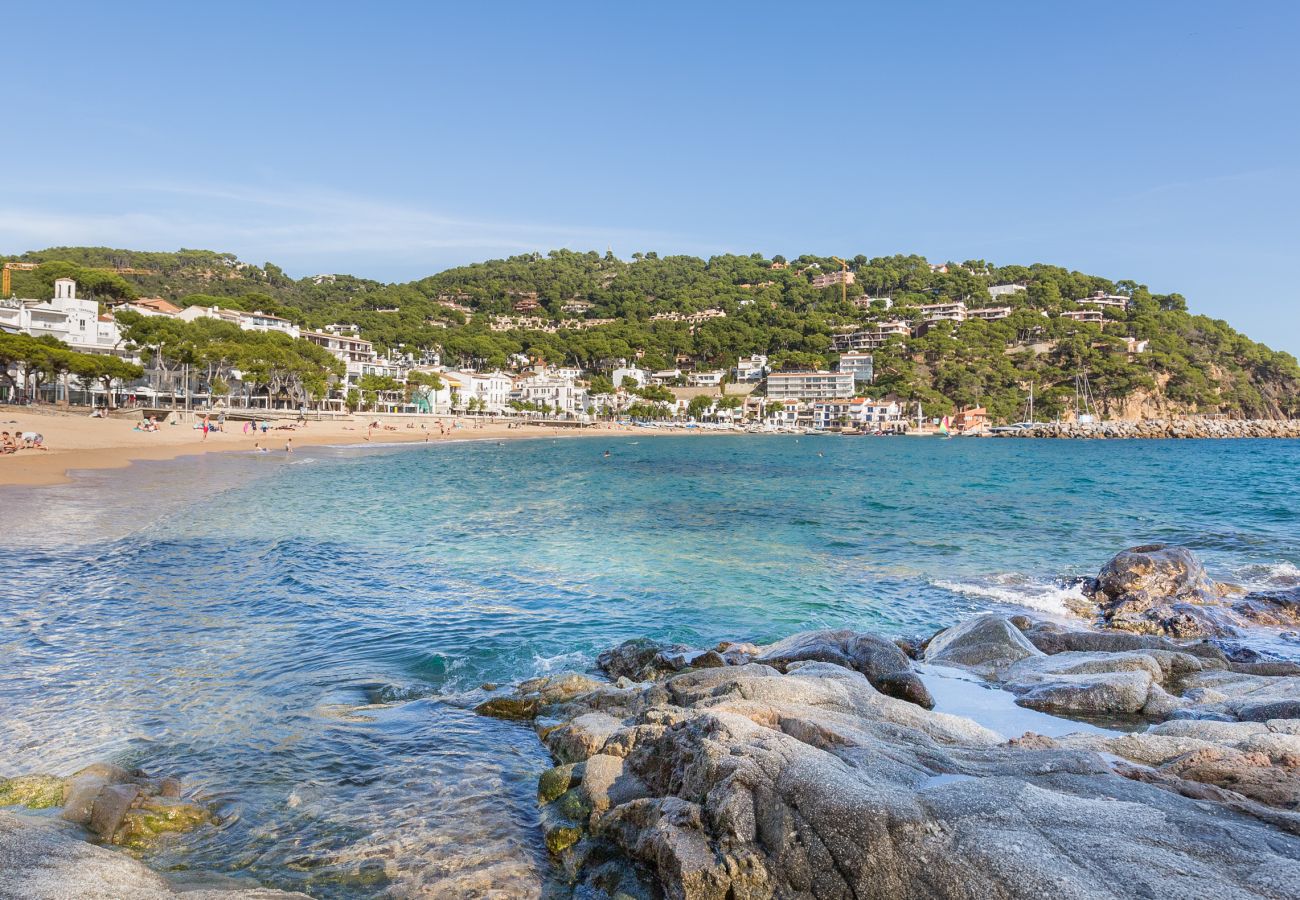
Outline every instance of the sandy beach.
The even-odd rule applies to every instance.
[[[211,431],[205,441],[202,432],[187,423],[173,425],[162,423],[158,432],[137,431],[138,418],[91,418],[83,412],[0,406],[0,431],[41,433],[48,450],[28,449],[0,456],[0,485],[49,485],[69,481],[69,471],[125,467],[140,460],[159,460],[213,452],[252,451],[259,445],[284,454],[288,440],[297,448],[321,445],[410,442],[434,442],[473,439],[513,439],[590,436],[643,432],[639,429],[605,423],[581,430],[530,425],[511,427],[504,423],[477,422],[467,417],[441,419],[447,431],[440,433],[438,419],[431,417],[410,424],[403,418],[361,414],[351,420],[311,421],[290,431],[273,428],[265,433],[244,433],[243,422],[228,421],[226,431]],[[370,430],[367,424],[377,420],[392,427]]]

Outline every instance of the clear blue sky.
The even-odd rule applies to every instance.
[[[294,276],[336,270],[396,282],[472,260],[558,246],[631,252],[921,253],[933,260],[983,258],[998,263],[1045,261],[1186,294],[1193,310],[1220,317],[1274,346],[1300,353],[1300,289],[1294,276],[1300,235],[1300,4],[1163,2],[1039,3],[652,4],[428,3],[13,3],[4,16],[4,138],[0,161],[0,252],[61,244],[100,244],[144,249],[209,248],[282,264]]]

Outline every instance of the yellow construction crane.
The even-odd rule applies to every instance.
[[[11,270],[20,270],[29,271],[38,268],[39,264],[35,263],[15,262],[7,262],[3,264],[2,273],[0,276],[0,298],[6,299],[10,297],[12,291],[11,276]]]
[[[843,275],[841,280],[842,294],[842,301],[847,302],[848,265],[846,261],[837,257],[833,256],[831,258],[840,264]]]
[[[11,270],[32,271],[40,267],[40,262],[4,262],[0,276],[0,298],[8,298],[12,293]],[[154,275],[159,274],[157,270],[129,267],[79,267],[91,271],[97,271],[108,272],[119,275]]]

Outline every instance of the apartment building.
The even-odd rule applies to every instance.
[[[766,379],[766,395],[769,400],[793,401],[804,400],[812,401],[848,398],[854,396],[854,375],[850,372],[796,371],[794,372],[770,372]]]
[[[841,373],[846,372],[852,374],[855,383],[864,382],[869,383],[873,380],[874,374],[873,354],[857,351],[849,351],[841,355],[836,366],[836,370]]]

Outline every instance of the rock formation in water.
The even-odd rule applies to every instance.
[[[89,766],[69,778],[39,774],[0,779],[0,806],[39,811],[62,809],[56,818],[0,809],[0,900],[63,900],[67,898],[173,898],[183,891],[187,900],[269,900],[307,896],[248,886],[244,882],[210,876],[193,876],[180,888],[161,877],[130,856],[90,842],[143,851],[167,834],[184,832],[216,820],[208,808],[182,797],[182,784],[174,778],[155,778],[103,761]]]
[[[249,886],[246,880],[191,875],[182,882],[170,882],[128,854],[87,843],[82,829],[70,822],[0,810],[0,900],[147,900],[289,900],[308,900],[307,895]]]
[[[1212,580],[1195,554],[1186,547],[1152,544],[1121,551],[1105,564],[1096,579],[1085,584],[1085,593],[1093,600],[1100,626],[1141,634],[1164,635],[1177,638],[1230,637],[1249,626],[1293,628],[1300,625],[1300,588],[1248,593],[1237,586]]]
[[[62,807],[61,819],[85,827],[103,843],[121,845],[139,849],[148,846],[165,833],[185,831],[214,821],[213,815],[204,807],[181,796],[181,783],[175,778],[151,778],[138,771],[129,771],[117,765],[102,762],[86,767],[69,778],[37,774],[0,780],[0,806],[18,805],[31,809]]]
[[[883,650],[888,641],[844,631],[804,634],[732,661],[668,671],[657,663],[663,648],[641,640],[601,656],[622,687],[572,674],[533,680],[480,711],[529,718],[557,764],[538,781],[547,844],[572,882],[588,896],[668,897],[680,900],[773,897],[1101,898],[1300,897],[1300,813],[1295,812],[1300,709],[1272,705],[1297,696],[1299,677],[1234,671],[1224,655],[1208,644],[1192,648],[1148,634],[1069,632],[1033,622],[985,616],[934,636],[923,651],[928,662],[965,668],[1011,689],[1024,706],[1077,713],[1140,716],[1169,720],[1163,729],[1135,735],[1074,736],[1056,740],[1031,734],[1010,740],[972,721],[889,695],[910,693],[911,666]],[[673,647],[667,657],[698,658],[698,652]]]

